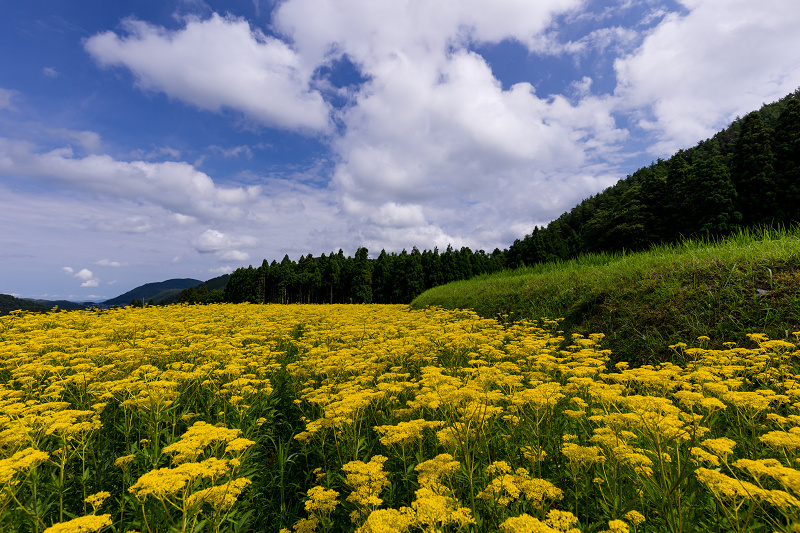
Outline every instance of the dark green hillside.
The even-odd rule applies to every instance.
[[[72,310],[85,309],[93,307],[97,304],[93,302],[77,302],[66,300],[52,300],[37,299],[33,300],[30,300],[45,307],[48,311],[56,306],[60,309],[65,310]]]
[[[153,303],[160,305],[162,304],[167,305],[178,303],[197,303],[215,301],[222,301],[222,293],[223,292],[230,274],[225,274],[183,289],[168,289],[161,292],[152,297]],[[216,294],[220,297],[215,298]],[[199,292],[200,298],[197,297]],[[207,295],[211,295],[210,299]]]
[[[155,300],[165,291],[177,290],[179,292],[183,289],[201,284],[200,280],[185,278],[183,279],[173,279],[160,282],[150,283],[140,286],[114,298],[105,301],[103,304],[109,306],[129,305],[132,300],[143,300],[145,303],[152,299],[157,303],[161,300]]]
[[[4,315],[16,310],[21,310],[35,312],[45,312],[50,311],[53,307],[57,307],[62,310],[85,309],[97,305],[92,302],[76,302],[64,300],[23,299],[4,294],[0,294],[0,315]]]
[[[44,312],[48,311],[53,307],[43,305],[30,300],[22,299],[6,294],[0,294],[0,315],[6,315],[12,311],[19,310],[38,312]]]
[[[204,282],[208,291],[220,290],[224,290],[229,278],[230,278],[230,274],[226,274],[207,280]]]

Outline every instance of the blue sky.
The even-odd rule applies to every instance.
[[[469,246],[473,249],[501,249],[644,165],[698,143],[740,116],[800,88],[800,4],[794,0],[647,0],[643,1],[519,0],[357,0],[143,1],[133,2],[32,0],[4,5],[0,25],[0,264],[0,292],[35,298],[97,300],[113,297],[143,283],[178,277],[205,279],[266,260],[366,247],[372,252]]]

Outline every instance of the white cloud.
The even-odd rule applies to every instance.
[[[507,220],[550,220],[585,197],[587,189],[595,193],[621,176],[596,162],[614,156],[627,133],[617,128],[611,113],[612,101],[585,94],[575,105],[562,97],[539,98],[530,84],[521,82],[504,91],[481,56],[464,50],[419,61],[409,61],[401,57],[387,58],[357,98],[357,104],[343,114],[347,132],[333,144],[340,157],[333,183],[344,199],[343,212],[354,216],[353,227],[374,226],[418,228],[417,238],[446,235],[474,247],[506,246],[516,237],[499,230],[485,231],[482,226],[507,227]],[[376,231],[375,240],[387,238],[386,245],[396,248],[410,244],[401,233]],[[398,217],[398,206],[404,206],[402,216]]]
[[[515,39],[524,43],[534,38],[549,25],[555,15],[573,10],[581,5],[581,0],[500,0],[489,2],[482,0],[446,0],[434,2],[378,2],[371,0],[290,0],[281,4],[274,15],[275,24],[278,29],[293,40],[300,55],[310,64],[320,64],[327,58],[345,53],[369,71],[393,54],[403,54],[415,60],[445,52],[449,46],[459,47],[471,41],[496,42],[506,39]]]
[[[172,214],[172,218],[178,225],[186,225],[191,224],[197,222],[197,219],[194,217],[184,215],[179,213]]]
[[[253,246],[257,244],[258,240],[254,237],[247,235],[238,236],[224,233],[216,230],[208,229],[196,239],[193,242],[195,249],[201,253],[205,253],[223,251],[242,246]]]
[[[615,65],[619,83],[617,91],[622,104],[629,109],[642,108],[646,114],[639,123],[643,128],[654,131],[660,141],[651,149],[655,155],[668,155],[710,136],[735,118],[759,107],[763,103],[778,99],[800,87],[800,41],[797,29],[800,25],[800,4],[794,0],[683,0],[683,5],[689,12],[684,15],[673,13],[663,19],[634,53],[617,60]]]
[[[42,73],[46,76],[52,78],[56,78],[60,75],[59,74],[53,67],[45,67],[42,69]]]
[[[16,91],[0,88],[0,110],[7,109],[11,110],[14,109],[12,103],[12,99],[18,94]]]
[[[42,153],[32,144],[22,141],[0,138],[0,174],[50,180],[78,189],[100,193],[123,199],[142,201],[157,205],[171,212],[211,219],[231,219],[244,217],[246,209],[261,193],[257,186],[229,188],[218,187],[208,175],[183,162],[169,162],[153,163],[142,161],[118,161],[107,155],[91,155],[84,157],[75,157],[71,148],[64,148]]]
[[[615,26],[596,29],[580,39],[573,41],[561,42],[559,33],[554,30],[543,33],[529,40],[527,44],[530,51],[540,54],[558,56],[565,54],[574,54],[579,56],[595,49],[601,53],[607,53],[609,48],[616,53],[629,48],[633,43],[639,39],[639,33],[633,29]]]
[[[214,268],[208,269],[208,272],[212,274],[219,275],[229,274],[233,272],[235,270],[233,267],[225,265],[217,268]]]
[[[75,143],[83,148],[90,153],[96,153],[100,151],[102,147],[102,141],[100,135],[95,132],[89,131],[80,131],[63,128],[46,128],[45,126],[44,131],[56,138],[63,139]]]
[[[615,182],[621,176],[608,166],[598,166],[601,157],[613,157],[627,133],[617,128],[611,115],[613,100],[590,96],[587,81],[575,104],[560,96],[540,98],[529,83],[519,83],[504,91],[484,58],[469,50],[470,45],[514,39],[534,49],[556,15],[574,10],[580,2],[456,1],[410,3],[360,0],[334,1],[289,0],[278,7],[274,18],[276,27],[290,38],[305,63],[320,64],[346,54],[368,81],[351,95],[352,104],[338,115],[344,132],[332,142],[338,160],[332,184],[352,234],[363,240],[394,249],[416,245],[459,243],[472,246],[508,246],[508,232],[509,220],[520,221],[529,231],[535,223],[551,219],[587,195]],[[581,46],[603,48],[632,39],[631,34],[617,27],[591,34]]]
[[[107,216],[95,219],[90,226],[97,230],[105,232],[137,234],[148,234],[160,225],[150,217],[138,215],[129,215],[127,216],[121,215],[119,216]]]
[[[163,159],[163,158],[176,160],[181,157],[181,152],[178,150],[168,146],[161,146],[148,151],[142,150],[138,150],[131,152],[131,157],[135,159],[151,160],[158,159]]]
[[[75,277],[82,280],[87,281],[93,278],[94,274],[88,269],[84,268],[74,274],[74,278]]]
[[[72,275],[74,272],[73,268],[72,268],[68,266],[64,266],[66,267],[62,267],[62,271],[68,274]]]
[[[81,284],[81,287],[95,287],[99,286],[99,280],[97,279],[90,279]]]
[[[111,261],[107,259],[102,259],[95,262],[96,265],[108,267],[117,268],[128,266],[128,262]]]
[[[235,110],[256,121],[267,125],[304,131],[327,131],[329,127],[329,108],[320,94],[309,85],[313,71],[304,67],[293,50],[282,41],[266,35],[243,19],[215,14],[207,20],[188,18],[184,29],[172,31],[133,19],[124,22],[127,35],[122,37],[110,31],[86,39],[85,48],[102,66],[122,66],[131,70],[141,88],[163,92],[205,110],[219,111],[225,108]]]
[[[220,260],[225,261],[237,262],[241,263],[250,260],[250,255],[246,252],[238,250],[229,250],[227,251],[219,251],[216,255]]]
[[[228,233],[224,233],[216,230],[208,229],[191,243],[195,250],[202,254],[213,253],[218,260],[228,262],[243,262],[250,259],[250,255],[246,252],[239,249],[252,247],[258,244],[258,239],[248,235],[235,235]]]
[[[246,145],[243,145],[227,148],[220,147],[220,146],[213,145],[208,148],[220,154],[226,158],[243,156],[248,159],[252,159],[253,153],[250,147]]]

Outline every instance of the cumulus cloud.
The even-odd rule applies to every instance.
[[[70,266],[62,267],[62,271],[81,281],[81,287],[95,287],[99,286],[100,280],[94,276],[94,274],[91,270],[84,268],[76,272]]]
[[[318,2],[291,0],[280,5],[275,14],[275,27],[291,38],[297,51],[307,62],[320,64],[346,54],[367,81],[352,96],[352,104],[338,114],[344,132],[331,143],[338,157],[331,188],[339,195],[341,208],[355,234],[366,241],[393,248],[424,242],[460,242],[469,246],[503,245],[509,220],[522,221],[529,232],[535,223],[557,216],[569,202],[582,199],[587,185],[602,188],[620,177],[614,170],[598,165],[599,158],[614,157],[627,133],[613,121],[613,100],[589,95],[590,82],[584,81],[576,103],[559,96],[540,97],[531,83],[518,83],[505,91],[484,58],[471,50],[472,44],[516,40],[535,50],[556,16],[573,11],[581,3],[572,1],[516,2],[451,1],[413,4],[362,0]],[[630,32],[613,28],[591,34],[577,48],[601,48],[632,39]],[[310,8],[319,16],[307,17]]]
[[[74,274],[74,277],[84,281],[88,281],[94,277],[94,274],[88,269],[84,268]]]
[[[418,60],[430,54],[438,55],[452,46],[458,48],[472,41],[497,42],[507,39],[514,39],[524,43],[529,42],[550,24],[554,16],[573,10],[581,5],[581,0],[542,0],[535,2],[515,0],[498,0],[490,3],[482,0],[448,0],[436,2],[377,2],[369,0],[291,0],[281,4],[275,13],[274,22],[277,29],[291,38],[302,57],[312,64],[321,64],[328,58],[345,53],[372,73],[373,68],[393,54],[404,54]]]
[[[249,260],[250,256],[247,252],[241,250],[240,248],[249,248],[258,244],[258,239],[252,236],[246,235],[234,235],[229,233],[225,233],[212,229],[208,229],[191,243],[195,250],[203,254],[213,253],[220,261],[236,261],[241,262]]]
[[[246,207],[259,197],[260,190],[258,186],[227,188],[217,186],[208,175],[183,162],[171,162],[119,161],[107,155],[92,155],[77,158],[69,147],[41,153],[31,142],[0,138],[0,175],[21,175],[44,180],[50,180],[79,189],[100,193],[123,199],[131,199],[157,205],[171,212],[202,218],[241,218],[245,213]]]
[[[639,123],[641,127],[654,132],[659,140],[651,149],[655,155],[668,155],[710,136],[737,116],[758,108],[763,103],[778,99],[800,87],[800,48],[797,44],[797,29],[800,25],[800,3],[793,0],[767,0],[756,2],[745,0],[683,0],[686,14],[670,13],[647,35],[641,46],[628,56],[618,59],[615,64],[618,80],[617,94],[623,107],[641,109],[644,114]]]
[[[293,50],[281,40],[266,35],[243,19],[215,14],[208,19],[187,18],[184,29],[172,31],[130,18],[122,24],[128,34],[121,36],[109,31],[86,39],[85,48],[101,66],[121,66],[129,69],[143,89],[159,91],[205,110],[233,109],[262,124],[297,130],[323,132],[329,129],[329,107],[318,92],[309,86],[313,71],[303,65]]]
[[[389,56],[357,98],[357,104],[342,115],[348,130],[333,144],[341,158],[334,175],[334,185],[343,197],[343,212],[352,214],[373,213],[357,220],[381,226],[413,225],[422,230],[431,224],[453,237],[470,235],[471,246],[483,245],[486,241],[475,236],[481,215],[485,223],[503,227],[509,219],[529,219],[534,213],[543,221],[559,215],[567,204],[581,200],[587,184],[601,188],[614,182],[619,177],[601,166],[590,169],[596,174],[585,181],[589,168],[602,158],[613,158],[627,132],[616,127],[609,100],[585,94],[576,105],[561,96],[540,98],[529,83],[519,83],[504,91],[483,58],[473,52],[462,50],[423,62]],[[492,246],[503,244],[496,238],[488,241]],[[398,218],[399,206],[403,206],[402,216]]]

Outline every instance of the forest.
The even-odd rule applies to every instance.
[[[296,262],[285,256],[281,262],[264,260],[260,267],[239,268],[232,273],[223,291],[186,290],[180,300],[192,303],[217,301],[263,303],[407,303],[430,287],[504,269],[568,259],[584,254],[644,250],[656,244],[670,243],[693,237],[715,239],[744,227],[786,227],[800,224],[800,89],[733,122],[730,126],[692,148],[679,151],[667,160],[659,159],[582,202],[547,225],[514,242],[509,248],[488,253],[467,248],[419,251],[415,246],[411,252],[388,253],[384,250],[372,260],[366,247],[359,248],[353,257],[345,257],[342,251],[316,257],[308,253]]]

